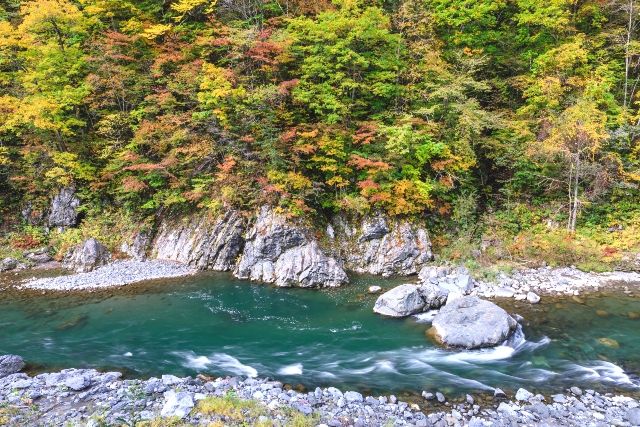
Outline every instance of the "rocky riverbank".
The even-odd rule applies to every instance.
[[[123,286],[140,282],[161,279],[181,277],[195,274],[196,270],[178,263],[163,261],[129,261],[117,261],[87,272],[43,278],[30,279],[17,286],[18,289],[24,289],[50,291],[73,291],[96,290]]]
[[[621,289],[624,293],[631,294],[640,284],[640,272],[608,272],[604,273],[584,272],[574,267],[551,268],[547,267],[517,270],[509,274],[501,273],[491,280],[476,280],[466,268],[462,267],[438,266],[427,266],[420,271],[418,281],[421,285],[436,285],[456,295],[472,295],[490,299],[497,298],[511,298],[521,301],[526,300],[531,303],[538,303],[541,297],[548,296],[576,296],[582,293],[592,293],[614,288]]]
[[[498,425],[634,426],[640,424],[640,403],[634,398],[572,387],[564,393],[546,397],[520,389],[511,400],[499,389],[487,400],[469,395],[461,402],[448,401],[442,393],[423,392],[423,398],[413,403],[400,401],[394,396],[366,396],[354,391],[342,391],[332,387],[303,392],[269,379],[230,377],[216,379],[204,376],[180,378],[170,375],[144,380],[123,378],[119,372],[102,373],[92,369],[69,369],[53,373],[44,373],[33,376],[18,372],[24,366],[15,358],[0,358],[0,366],[4,361],[6,370],[0,369],[0,425],[17,426],[78,425],[84,426],[127,425],[145,426],[158,425],[186,425],[335,426],[481,426]]]

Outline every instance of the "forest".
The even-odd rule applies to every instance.
[[[87,225],[113,234],[117,223],[147,222],[164,213],[232,209],[248,212],[263,204],[274,205],[291,217],[314,219],[338,212],[355,216],[379,212],[426,222],[443,257],[575,265],[594,270],[637,262],[630,254],[640,252],[640,21],[639,4],[632,0],[311,0],[1,0],[0,9],[0,224],[17,250],[49,239],[78,240],[78,231],[55,237],[40,224],[52,194],[70,185],[78,191]]]

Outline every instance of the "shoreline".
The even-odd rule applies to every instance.
[[[64,292],[88,291],[90,292],[118,288],[129,285],[145,282],[164,279],[181,278],[195,275],[198,271],[181,263],[159,260],[138,261],[130,260],[123,260],[110,263],[89,272],[68,274],[49,277],[27,279],[13,286],[18,290]]]
[[[354,391],[343,391],[333,387],[319,388],[306,392],[297,391],[281,382],[263,378],[229,377],[213,378],[202,375],[180,378],[170,375],[145,380],[123,379],[120,372],[101,372],[91,369],[66,369],[62,371],[31,376],[17,372],[0,378],[0,422],[9,426],[58,425],[67,424],[93,426],[125,422],[129,425],[147,425],[144,421],[172,425],[179,420],[184,425],[206,425],[217,422],[226,425],[290,425],[294,421],[306,426],[404,426],[457,425],[472,426],[546,423],[550,425],[593,425],[594,420],[604,425],[632,426],[640,423],[640,401],[622,394],[605,393],[573,387],[560,393],[546,397],[521,389],[509,397],[498,389],[490,401],[468,394],[464,402],[447,401],[444,395],[427,393],[418,403],[399,401],[395,395],[366,396]]]
[[[541,268],[516,270],[509,274],[501,273],[493,280],[477,280],[470,278],[472,286],[468,294],[488,299],[514,299],[518,301],[528,300],[528,293],[533,293],[540,297],[552,297],[575,296],[613,290],[620,290],[628,295],[634,294],[634,287],[640,289],[640,272],[611,271],[602,273],[584,272],[574,267]],[[11,287],[19,291],[40,291],[61,293],[80,292],[91,292],[121,288],[125,286],[166,279],[183,278],[214,270],[198,270],[176,261],[153,259],[144,261],[130,260],[115,261],[89,272],[82,273],[60,274],[48,277],[25,277],[30,272],[42,273],[46,271],[67,272],[57,264],[48,269],[42,265],[19,271],[20,279],[11,278]],[[470,275],[464,268],[429,266],[424,269],[445,271],[436,277],[424,278],[422,271],[419,275],[406,277],[407,282],[424,282],[430,280],[458,280],[460,276]],[[1,278],[8,273],[0,273]],[[340,287],[351,286],[347,284]]]

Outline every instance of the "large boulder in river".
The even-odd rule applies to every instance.
[[[500,307],[488,301],[482,300],[474,296],[465,296],[456,299],[442,308],[434,318],[432,324],[432,335],[441,343],[447,346],[471,349],[496,346],[502,343],[516,330],[517,324],[516,320]]]
[[[215,218],[203,215],[178,219],[166,220],[161,223],[152,248],[152,256],[158,259],[177,261],[192,266],[201,270],[209,269],[219,271],[227,271],[232,270],[244,244],[243,236],[245,224],[244,218],[235,211],[228,211]]]
[[[65,257],[64,262],[65,267],[70,268],[80,273],[83,272],[88,272],[107,264],[111,259],[111,255],[107,248],[94,238],[89,238],[81,244],[72,249]]]
[[[379,296],[375,304],[373,311],[379,314],[391,317],[404,317],[431,309],[440,307],[447,300],[447,293],[442,289],[434,285],[428,286],[418,286],[411,284],[403,284],[392,289]]]
[[[372,311],[379,314],[392,317],[404,317],[416,313],[422,312],[425,306],[425,302],[420,291],[416,285],[409,284],[405,284],[396,287],[382,294],[377,300]]]
[[[404,276],[415,274],[433,258],[430,241],[426,229],[418,225],[403,219],[392,220],[380,214],[365,218],[360,221],[349,220],[343,216],[335,217],[330,228],[329,237],[333,238],[335,246],[339,248],[343,260],[347,269],[360,273],[387,276],[397,275]]]
[[[20,356],[14,355],[0,355],[0,378],[13,374],[18,372],[24,368],[25,364],[23,360]]]
[[[271,208],[265,206],[261,208],[253,226],[245,236],[245,244],[243,252],[234,272],[235,277],[271,283],[281,286],[320,287],[334,287],[348,282],[348,278],[341,266],[335,259],[325,254],[314,238],[309,237],[311,233],[303,227],[288,221],[284,216],[277,213]]]
[[[77,226],[78,218],[77,208],[81,204],[75,193],[75,188],[71,187],[63,187],[60,191],[52,200],[47,220],[50,227],[55,227],[62,228]]]

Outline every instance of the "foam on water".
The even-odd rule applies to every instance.
[[[424,313],[420,313],[412,316],[418,324],[419,323],[432,323],[434,317],[438,314],[439,310],[430,310]]]
[[[184,366],[198,370],[210,368],[222,369],[224,372],[236,375],[241,375],[249,377],[258,377],[258,371],[253,367],[242,363],[236,358],[225,353],[214,353],[208,357],[206,356],[198,356],[191,352],[176,352],[175,354],[182,357],[185,361]]]
[[[283,375],[291,376],[292,375],[302,375],[303,371],[303,366],[300,362],[295,364],[285,366],[278,370],[278,374]]]
[[[640,383],[631,379],[631,377],[620,367],[612,363],[605,361],[597,361],[597,362],[584,366],[576,364],[571,364],[566,372],[573,374],[579,379],[584,381],[599,382],[603,383],[636,388],[640,388]]]

